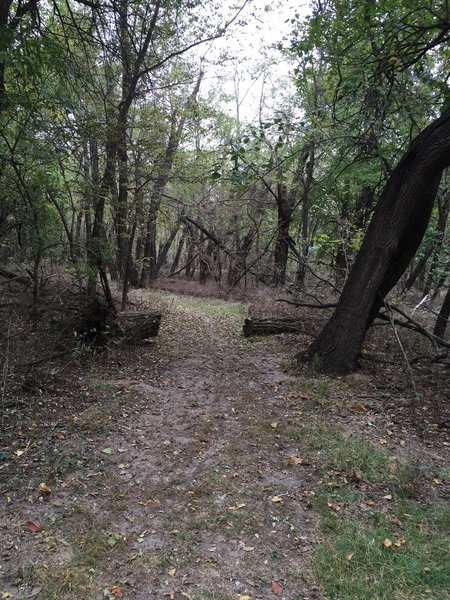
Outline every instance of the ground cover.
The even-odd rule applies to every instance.
[[[369,370],[345,378],[327,379],[308,369],[294,368],[292,350],[299,338],[287,335],[278,338],[242,339],[241,326],[249,306],[233,302],[147,291],[134,293],[133,302],[162,309],[164,316],[160,336],[147,345],[135,347],[112,346],[108,352],[94,357],[83,353],[70,366],[52,365],[23,393],[5,419],[1,449],[0,597],[18,599],[185,598],[196,600],[249,599],[328,600],[449,598],[448,545],[448,441],[430,420],[425,431],[412,428],[402,401],[395,413],[390,409],[397,390],[381,388]]]

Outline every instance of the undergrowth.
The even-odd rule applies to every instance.
[[[414,497],[414,490],[421,487],[428,470],[423,466],[404,464],[392,459],[387,451],[359,435],[348,436],[334,426],[319,422],[302,428],[291,435],[298,443],[300,449],[312,458],[324,478],[310,496],[311,504],[320,515],[321,540],[315,545],[314,566],[317,579],[329,600],[419,600],[423,598],[446,600],[450,598],[450,571],[448,567],[448,549],[450,545],[450,506],[438,500],[423,500]]]
[[[390,519],[376,511],[358,518],[328,513],[322,517],[321,528],[324,533],[324,540],[315,548],[315,567],[317,576],[329,599],[350,600],[370,599],[375,600],[417,600],[424,598],[443,600],[450,598],[450,571],[448,567],[450,508],[442,503],[420,504],[410,501],[399,503]]]

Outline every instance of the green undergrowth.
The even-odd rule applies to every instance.
[[[375,600],[417,600],[430,597],[434,600],[448,600],[450,596],[450,573],[448,558],[450,519],[450,507],[441,503],[419,504],[411,500],[399,502],[390,518],[377,510],[359,517],[335,514],[330,511],[321,518],[321,528],[325,539],[315,548],[315,568],[318,579],[329,599],[350,600],[368,599]]]
[[[247,306],[241,303],[230,302],[218,299],[204,298],[167,294],[165,297],[169,304],[169,308],[172,303],[179,307],[192,309],[204,314],[211,315],[225,315],[242,314],[247,312]]]
[[[388,451],[359,435],[349,435],[324,421],[289,430],[289,437],[295,441],[299,452],[314,464],[322,478],[310,496],[310,503],[320,516],[320,541],[315,545],[314,568],[318,582],[329,600],[419,600],[426,597],[435,600],[450,600],[450,578],[449,560],[450,536],[450,506],[434,498],[424,500],[427,484],[428,466],[398,462]]]

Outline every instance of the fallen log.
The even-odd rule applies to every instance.
[[[161,313],[153,312],[123,312],[118,315],[117,324],[119,331],[119,335],[124,336],[129,343],[138,343],[152,337],[156,337],[159,332],[161,317]]]
[[[22,284],[29,287],[31,283],[31,280],[24,276],[7,270],[3,268],[0,268],[0,276],[7,280],[0,282],[0,286],[5,283],[14,282]]]
[[[257,335],[273,335],[285,333],[302,333],[314,337],[314,335],[308,332],[303,329],[301,320],[297,318],[286,317],[284,318],[252,319],[245,319],[245,322],[243,326],[243,333],[244,337],[249,337]]]

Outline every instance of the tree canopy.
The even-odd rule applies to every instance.
[[[249,37],[256,18],[252,2],[220,7],[214,2],[147,0],[54,0],[50,2],[9,0],[0,9],[0,227],[1,259],[6,269],[31,278],[34,302],[39,299],[43,277],[61,264],[93,299],[100,283],[112,311],[117,311],[111,291],[111,280],[119,284],[124,308],[130,287],[147,286],[161,278],[180,276],[235,288],[249,286],[287,287],[299,294],[310,294],[313,282],[321,282],[333,300],[342,288],[339,307],[351,300],[366,308],[347,368],[354,368],[362,338],[391,288],[402,278],[403,291],[422,283],[425,291],[439,294],[449,275],[447,175],[448,151],[444,137],[439,151],[435,151],[434,131],[445,129],[450,96],[448,79],[450,22],[446,2],[327,0],[312,1],[307,17],[294,12],[286,22],[284,40],[266,46],[262,59],[246,68],[229,40],[240,30]],[[350,282],[362,279],[360,270],[379,258],[385,246],[391,246],[383,275],[374,287],[371,299],[364,300]],[[327,335],[308,352],[332,371]],[[247,120],[245,104],[251,102],[257,119]],[[380,234],[389,235],[380,249]],[[221,72],[234,74],[224,80]]]

